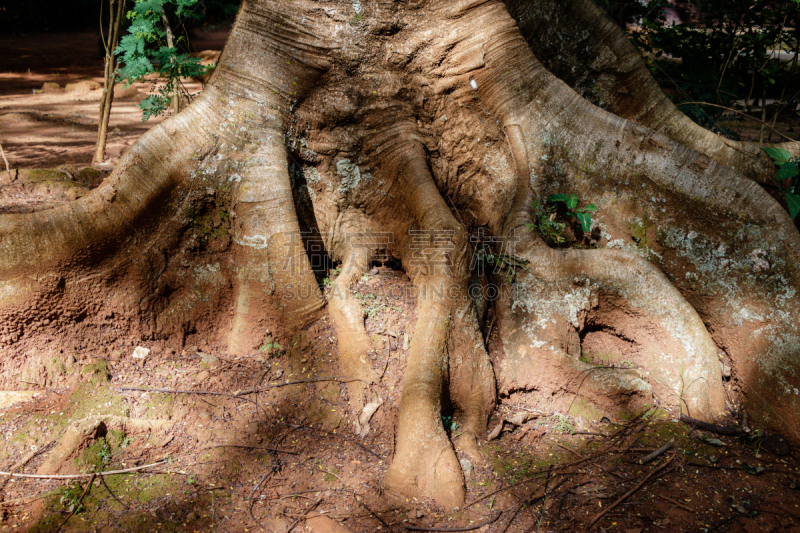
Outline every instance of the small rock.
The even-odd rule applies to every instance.
[[[188,353],[194,353],[198,351],[198,347],[196,346],[191,346],[189,347],[188,347],[184,350]]]
[[[63,90],[58,83],[52,82],[45,82],[41,88],[40,92],[44,93],[55,92],[60,92]]]
[[[101,85],[97,82],[93,81],[79,81],[81,82],[66,84],[63,91],[68,92],[73,92],[79,94],[87,93],[93,90],[101,89]]]
[[[141,346],[137,346],[134,350],[132,354],[132,358],[143,360],[148,357],[150,353],[149,349]]]
[[[407,332],[403,334],[403,350],[406,351],[410,348],[410,339],[408,334]]]
[[[763,437],[761,441],[761,447],[768,452],[780,456],[784,456],[791,453],[791,448],[787,440],[782,435],[776,434],[771,434]]]
[[[197,354],[201,356],[201,358],[202,362],[210,366],[217,364],[220,360],[216,357],[212,355],[206,354]]]
[[[722,375],[725,378],[730,378],[731,376],[731,367],[722,362],[720,362]]]
[[[464,458],[459,461],[464,474],[465,478],[470,478],[473,472],[473,465],[468,459]]]
[[[120,99],[129,98],[138,96],[138,90],[135,86],[126,87],[122,84],[117,84],[114,88],[114,99]]]

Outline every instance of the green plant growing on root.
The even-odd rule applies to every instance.
[[[791,218],[795,219],[800,212],[800,157],[796,157],[792,158],[790,152],[784,149],[768,147],[761,149],[772,158],[774,162],[779,168],[776,178],[778,182],[788,179],[790,180],[789,187],[784,191],[789,213]]]
[[[588,234],[591,229],[591,225],[592,213],[596,212],[597,208],[594,204],[590,204],[584,207],[578,207],[579,201],[579,196],[572,194],[557,194],[547,197],[547,203],[554,204],[560,202],[564,202],[567,209],[567,216],[577,218],[584,233]]]
[[[532,217],[535,221],[527,226],[528,231],[537,231],[546,243],[557,246],[564,244],[565,240],[563,236],[563,232],[565,228],[565,224],[555,220],[557,215],[555,206],[543,204],[537,200],[532,201]]]

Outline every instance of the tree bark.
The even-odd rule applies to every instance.
[[[754,182],[756,150],[728,146],[702,130],[681,133],[682,119],[666,106],[611,28],[581,15],[570,26],[583,25],[593,47],[607,46],[621,61],[609,67],[633,97],[601,109],[553,74],[559,54],[549,51],[544,63],[533,52],[529,30],[553,22],[540,10],[512,19],[516,3],[484,0],[379,1],[355,5],[305,0],[246,0],[214,74],[203,93],[184,110],[147,132],[123,157],[110,177],[88,196],[45,212],[0,216],[0,314],[3,319],[0,381],[6,380],[56,335],[61,343],[89,330],[103,344],[120,339],[159,340],[181,347],[189,329],[225,343],[231,353],[253,354],[268,334],[283,343],[324,312],[325,303],[303,243],[305,229],[319,230],[330,258],[344,267],[327,307],[339,338],[341,368],[364,382],[349,389],[357,410],[377,377],[365,362],[369,346],[360,305],[352,300],[351,288],[380,248],[399,260],[417,290],[417,321],[410,347],[399,410],[395,454],[385,476],[386,489],[396,497],[429,497],[448,508],[464,500],[462,470],[441,418],[442,408],[452,407],[463,431],[457,446],[475,459],[497,396],[523,392],[542,398],[554,411],[573,412],[577,405],[623,417],[655,404],[710,422],[724,413],[726,396],[719,357],[731,360],[747,408],[777,429],[798,437],[798,233],[785,211]],[[532,204],[557,193],[573,193],[596,206],[592,246],[553,249],[530,227],[539,217]],[[499,341],[488,354],[481,333],[483,303],[474,297],[475,279],[492,284]],[[513,272],[482,272],[476,259],[480,242],[492,242],[511,259]],[[597,364],[589,350],[593,337],[626,346],[627,365]],[[364,234],[393,236],[386,244],[353,238]]]

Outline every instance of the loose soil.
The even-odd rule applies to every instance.
[[[497,439],[480,441],[482,458],[468,457],[459,447],[459,418],[443,417],[466,476],[467,504],[459,509],[439,510],[426,501],[390,501],[380,485],[391,459],[408,342],[416,321],[413,286],[402,271],[378,265],[353,288],[365,311],[367,331],[374,343],[369,362],[381,378],[365,401],[383,401],[365,427],[356,433],[354,401],[337,366],[337,338],[328,318],[322,318],[291,339],[266,338],[258,352],[235,358],[199,334],[189,334],[180,347],[120,337],[114,345],[99,346],[87,339],[48,355],[45,383],[36,376],[21,376],[16,389],[38,396],[0,394],[1,469],[7,471],[73,474],[124,469],[158,463],[140,471],[94,479],[82,499],[89,478],[73,480],[2,478],[0,531],[55,531],[67,519],[60,531],[332,531],[336,522],[353,532],[402,531],[404,527],[465,528],[496,518],[477,532],[583,531],[597,514],[611,507],[591,531],[647,532],[654,531],[790,531],[800,529],[800,465],[781,437],[760,434],[756,419],[749,437],[727,437],[701,432],[675,420],[681,415],[654,404],[643,416],[614,420],[575,398],[567,412],[552,412],[558,398],[545,398],[533,391],[517,391],[501,398],[488,427],[493,428],[509,419],[531,418],[520,425],[506,422]],[[153,123],[140,125],[137,104],[147,86],[137,87],[137,95],[115,101],[108,163],[97,172],[86,170],[93,151],[98,99],[94,93],[31,93],[47,82],[101,81],[102,63],[97,57],[97,35],[88,33],[0,38],[0,84],[0,140],[14,169],[23,169],[3,188],[2,212],[40,211],[81,196],[99,184],[124,149]],[[585,337],[586,353],[621,355],[595,358],[598,365],[630,365],[623,350],[597,332]],[[673,439],[674,447],[648,465],[638,464],[639,459]],[[225,33],[219,29],[207,43],[194,41],[198,49],[220,49]],[[490,327],[488,345],[494,359],[502,349],[501,341]],[[143,360],[131,356],[139,345],[151,351]],[[612,505],[656,471],[642,486],[616,506]],[[319,282],[328,292],[335,270]]]

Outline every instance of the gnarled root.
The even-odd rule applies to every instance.
[[[437,288],[427,285],[417,286],[421,292],[417,324],[408,357],[397,427],[397,438],[395,455],[384,482],[388,491],[398,497],[413,495],[432,498],[440,505],[449,508],[463,504],[465,494],[462,471],[447,435],[442,425],[441,412],[444,388],[448,378],[447,344],[451,325],[450,302],[437,293]]]
[[[452,399],[464,416],[465,425],[470,434],[483,431],[494,400],[492,374],[482,346],[475,346],[480,336],[476,321],[467,316],[475,311],[472,305],[458,305],[457,293],[465,294],[469,252],[465,228],[456,222],[438,191],[428,170],[423,149],[419,143],[409,141],[393,146],[385,155],[391,168],[399,168],[406,202],[420,230],[414,230],[414,240],[406,246],[414,252],[403,259],[418,291],[418,319],[407,362],[397,429],[396,453],[385,480],[386,489],[397,496],[414,495],[433,498],[438,504],[448,508],[463,503],[465,493],[461,468],[442,424],[441,411],[449,379],[451,384]],[[470,334],[453,331],[454,322],[475,330]],[[457,350],[452,354],[448,354],[448,347]],[[459,383],[453,387],[457,374]]]
[[[523,389],[557,390],[562,387],[573,393],[584,395],[596,402],[616,404],[617,409],[628,412],[637,410],[650,401],[648,395],[653,392],[677,410],[679,405],[703,420],[713,420],[723,412],[725,402],[720,365],[714,343],[697,313],[655,266],[631,254],[609,250],[570,250],[558,251],[543,247],[534,254],[522,254],[530,260],[531,272],[520,275],[511,297],[500,307],[501,329],[507,357],[499,371],[502,390]],[[596,329],[621,339],[630,347],[630,353],[620,357],[639,367],[639,371],[620,368],[597,368],[578,360],[582,356],[593,356],[583,352],[579,333],[585,326],[588,317]],[[570,379],[558,384],[542,382],[541,376],[565,375]],[[542,370],[549,365],[562,369],[554,373]]]
[[[494,371],[487,353],[481,333],[474,304],[468,294],[454,289],[455,302],[461,303],[454,309],[454,324],[448,349],[450,354],[449,361],[450,383],[449,394],[460,423],[460,436],[457,442],[459,448],[477,460],[481,459],[477,444],[478,438],[485,435],[488,419],[495,405],[496,391]]]
[[[239,98],[227,113],[232,116],[251,115],[248,133],[234,133],[232,141],[248,143],[248,161],[234,190],[234,209],[237,215],[234,230],[234,241],[239,248],[238,275],[234,290],[235,306],[233,323],[230,334],[229,348],[232,353],[246,353],[257,346],[265,337],[264,315],[272,314],[262,308],[266,305],[278,309],[284,322],[301,326],[311,320],[324,304],[323,300],[309,263],[302,240],[289,177],[286,149],[282,142],[282,127],[254,101]]]
[[[353,294],[350,289],[367,271],[372,252],[368,246],[360,246],[356,243],[346,243],[344,248],[341,274],[337,277],[332,286],[329,301],[329,312],[337,333],[339,353],[339,364],[343,375],[355,378],[362,381],[348,383],[348,387],[351,403],[358,413],[364,406],[364,390],[372,383],[376,382],[378,377],[371,367],[368,356],[373,346],[364,326],[364,311],[359,301]]]

